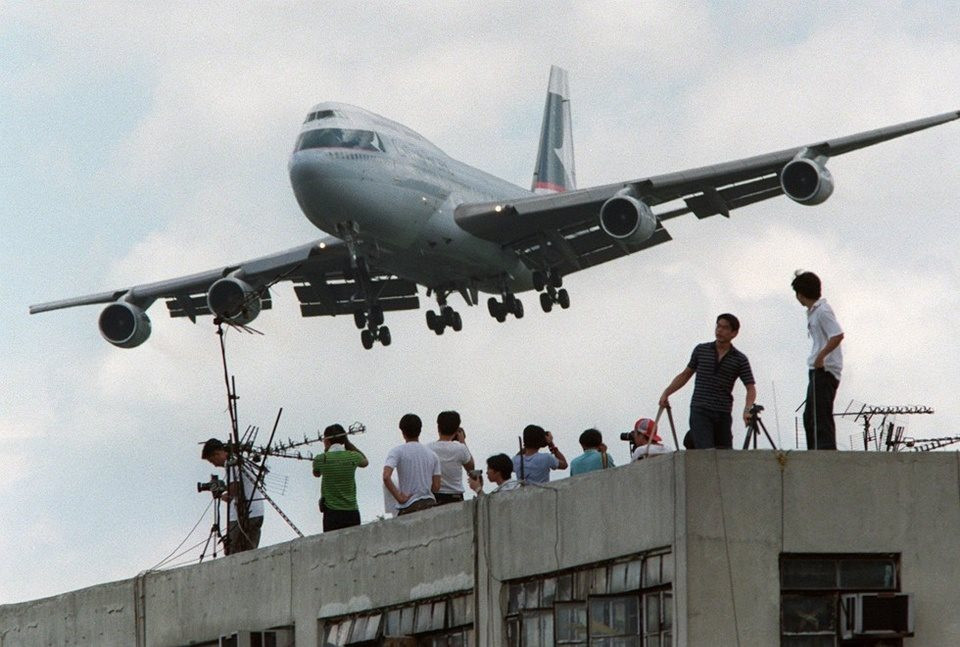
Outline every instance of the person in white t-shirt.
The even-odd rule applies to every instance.
[[[441,479],[441,469],[439,459],[435,453],[419,442],[422,426],[422,420],[414,414],[405,414],[400,421],[399,426],[405,443],[390,450],[386,459],[382,477],[384,485],[397,502],[397,516],[402,515],[432,507],[436,505],[434,494],[440,489]],[[395,485],[391,477],[396,469],[398,481]]]
[[[460,415],[455,411],[442,411],[437,418],[437,424],[439,440],[427,445],[439,458],[441,466],[441,485],[435,496],[438,505],[460,502],[464,499],[463,475],[461,470],[468,472],[474,469],[474,460],[465,443],[465,434],[462,428]]]
[[[669,453],[673,449],[662,443],[662,439],[657,433],[657,426],[654,420],[647,418],[641,418],[636,421],[632,435],[632,442],[635,448],[631,454],[631,461],[635,462],[651,456]]]
[[[820,278],[815,273],[798,271],[791,284],[798,302],[807,309],[808,336],[812,339],[812,346],[808,361],[808,387],[803,417],[808,449],[836,449],[835,421],[833,415],[833,407],[840,380],[843,362],[840,345],[844,338],[844,333],[831,307],[823,297]]]
[[[230,455],[225,444],[217,438],[211,438],[202,447],[202,458],[217,467],[224,467],[227,471],[228,489],[219,496],[220,500],[228,503],[229,507],[227,515],[228,521],[227,533],[224,539],[224,553],[228,555],[257,548],[260,540],[264,513],[263,496],[256,491],[255,484],[256,476],[255,467],[244,463],[242,457],[235,456],[235,460],[241,463],[240,470],[236,464],[227,465]],[[241,493],[240,487],[243,483],[243,500],[246,508],[244,522],[242,525],[236,502]]]

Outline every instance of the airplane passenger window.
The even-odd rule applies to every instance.
[[[307,149],[322,148],[346,148],[381,152],[385,151],[381,138],[377,133],[372,131],[328,128],[324,129],[311,130],[301,134],[297,147],[298,151]]]

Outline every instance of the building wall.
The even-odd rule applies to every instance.
[[[673,595],[676,645],[775,645],[779,643],[780,553],[900,553],[902,591],[914,594],[916,637],[905,642],[910,647],[960,644],[960,624],[955,613],[960,572],[960,455],[953,453],[895,454],[840,452],[701,451],[681,453],[515,491],[333,533],[309,537],[192,566],[155,573],[32,602],[0,607],[0,647],[44,645],[166,646],[205,642],[235,631],[294,625],[297,646],[317,646],[323,619],[473,589],[476,576],[477,645],[502,646],[506,582],[667,547],[674,560]]]

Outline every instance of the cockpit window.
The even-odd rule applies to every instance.
[[[296,150],[319,148],[346,148],[372,151],[385,152],[380,136],[374,131],[329,128],[312,130],[302,133],[297,144]]]
[[[341,116],[340,114],[333,110],[321,110],[309,113],[307,117],[304,122],[305,123],[315,120],[326,119]]]

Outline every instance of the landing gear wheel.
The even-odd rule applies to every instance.
[[[564,289],[560,289],[557,293],[557,301],[562,309],[568,309],[570,306],[570,298],[568,292]]]
[[[512,306],[511,310],[514,315],[517,319],[523,318],[524,313],[523,304],[519,299],[513,298]]]
[[[364,312],[360,310],[356,310],[353,314],[356,327],[361,330],[366,327],[366,316]]]
[[[368,350],[372,348],[374,343],[374,336],[373,332],[367,329],[361,330],[361,342],[363,347]]]
[[[491,317],[498,318],[498,314],[500,310],[500,305],[496,298],[490,297],[487,302],[488,307],[488,311]]]
[[[453,321],[453,316],[456,314],[452,307],[448,306],[444,306],[441,310],[440,314],[440,318],[445,325],[452,327]]]
[[[539,292],[543,290],[546,284],[546,278],[545,273],[539,270],[533,271],[532,277],[534,289]]]
[[[392,340],[389,328],[384,326],[379,329],[378,337],[381,344],[386,347],[390,345]]]
[[[563,283],[562,276],[556,271],[554,270],[550,272],[549,279],[549,283],[552,287],[557,288],[561,288]]]
[[[542,291],[539,296],[541,308],[546,313],[551,312],[554,302],[550,295]]]
[[[462,331],[462,319],[460,314],[454,311],[452,314],[451,328],[456,332]]]
[[[432,310],[428,310],[426,313],[426,322],[429,329],[435,331],[439,322],[439,318],[437,314]]]

